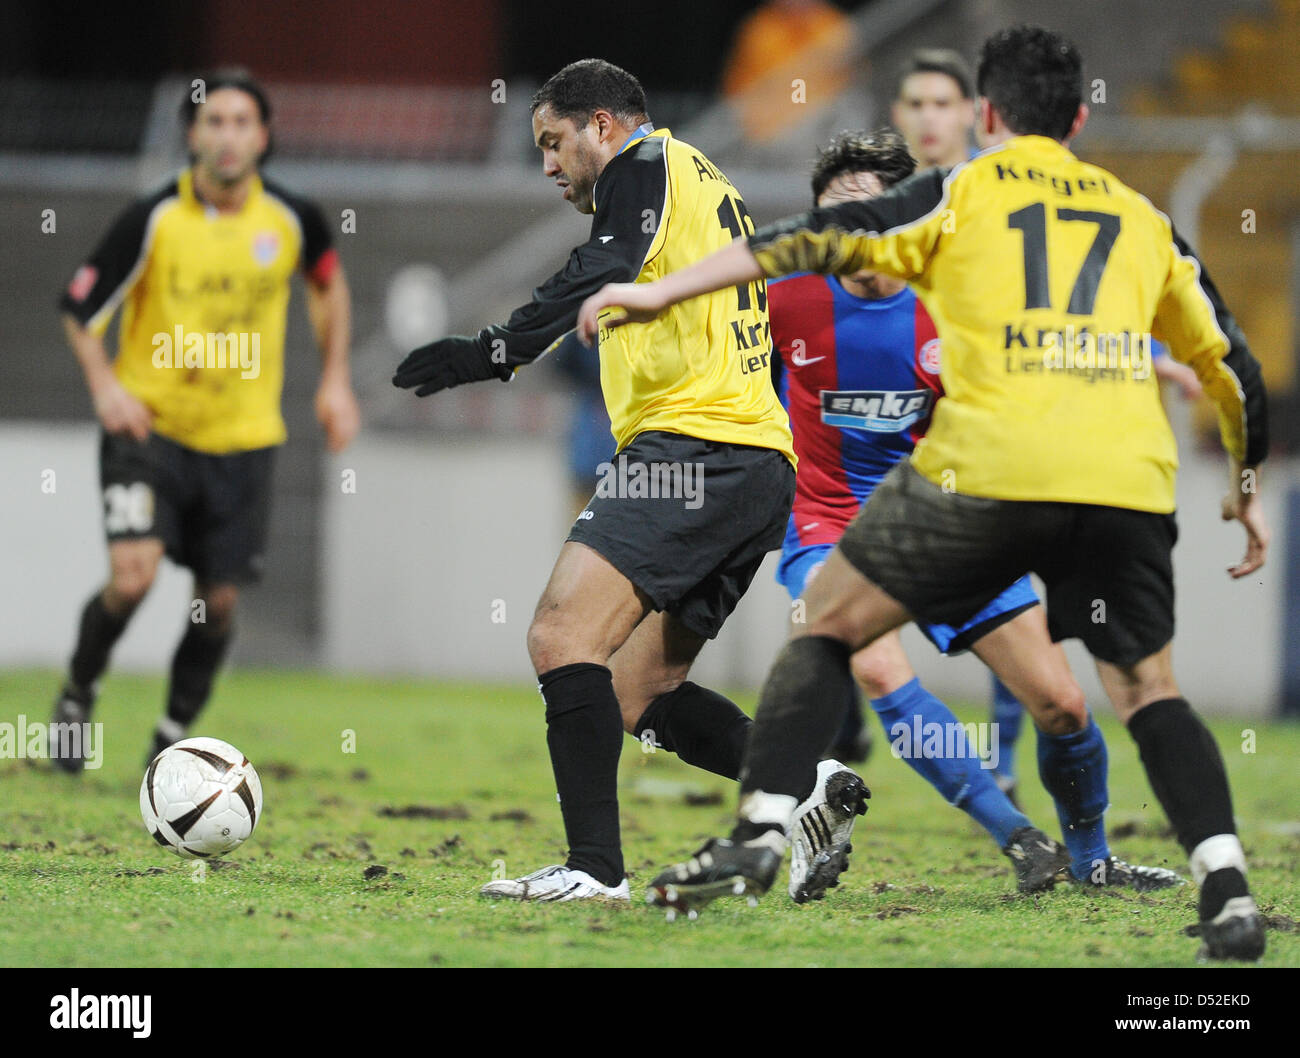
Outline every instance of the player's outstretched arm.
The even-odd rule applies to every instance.
[[[417,397],[465,383],[492,378],[510,379],[517,367],[531,363],[557,346],[565,335],[574,329],[582,302],[609,283],[628,283],[640,273],[666,222],[667,177],[661,156],[623,155],[608,164],[596,186],[595,210],[588,241],[572,250],[566,266],[534,290],[530,301],[516,309],[505,323],[486,327],[473,337],[451,337],[413,351],[399,367],[393,381],[400,388],[416,388]],[[645,225],[647,210],[659,217],[658,226]]]
[[[584,302],[579,312],[577,334],[587,347],[593,344],[598,334],[600,313],[611,307],[623,309],[622,313],[606,321],[606,326],[613,328],[636,322],[648,322],[673,305],[693,297],[763,278],[763,272],[744,239],[737,239],[726,247],[685,268],[650,283],[608,283]]]
[[[610,328],[651,320],[673,304],[727,287],[800,271],[845,274],[867,267],[907,280],[920,273],[945,223],[938,207],[947,192],[944,174],[929,172],[912,176],[871,201],[853,200],[817,208],[766,226],[690,266],[649,284],[619,284],[604,288],[583,304],[578,323],[578,337],[589,346],[596,340],[599,314],[610,307],[622,308],[623,313],[605,321]]]

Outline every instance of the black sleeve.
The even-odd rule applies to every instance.
[[[529,364],[576,325],[578,312],[584,300],[609,282],[632,282],[639,273],[653,244],[658,225],[664,222],[667,205],[667,178],[662,140],[656,137],[645,141],[609,162],[597,182],[595,210],[589,240],[572,251],[566,266],[533,291],[531,302],[515,310],[504,325],[492,325],[479,333],[492,349],[496,341],[503,341],[507,365]]]
[[[333,247],[333,240],[322,211],[318,204],[311,200],[290,192],[277,183],[264,179],[264,189],[287,205],[297,218],[302,232],[303,242],[301,253],[300,267],[303,274],[311,275],[325,256]]]
[[[784,361],[782,356],[780,350],[774,347],[771,359],[771,379],[774,390],[779,398],[781,390],[781,382],[784,371]]]
[[[1223,365],[1235,375],[1243,398],[1246,442],[1243,463],[1256,466],[1266,458],[1269,446],[1268,403],[1260,365],[1250,350],[1244,334],[1196,253],[1175,231],[1173,237],[1175,246],[1180,254],[1196,261],[1199,269],[1199,285],[1214,314],[1217,325],[1229,342],[1229,349],[1222,359]]]
[[[769,275],[808,271],[826,274],[836,272],[843,257],[854,248],[853,233],[880,234],[917,223],[931,214],[944,198],[944,183],[950,171],[937,169],[915,174],[873,199],[847,201],[813,209],[759,228],[748,239],[748,245]],[[897,256],[898,247],[883,245],[876,250],[885,258]]]
[[[59,308],[73,316],[84,326],[111,302],[114,308],[126,294],[129,282],[146,257],[148,250],[149,221],[156,207],[177,192],[174,182],[154,194],[135,202],[119,215],[101,241],[67,284],[59,300]]]

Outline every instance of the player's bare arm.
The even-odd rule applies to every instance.
[[[322,358],[322,371],[314,402],[316,418],[325,431],[328,447],[333,454],[343,451],[358,433],[360,426],[360,411],[351,383],[349,361],[351,330],[351,298],[343,269],[339,265],[324,282],[309,280],[306,287],[308,313]]]
[[[66,337],[82,369],[97,417],[106,431],[111,434],[128,434],[138,441],[143,441],[148,437],[152,421],[152,414],[146,405],[127,391],[121,384],[114,373],[102,338],[84,326],[70,314],[63,314],[63,324]]]
[[[1240,461],[1230,458],[1229,487],[1222,501],[1221,516],[1224,521],[1237,520],[1244,526],[1247,536],[1247,548],[1242,561],[1228,568],[1229,576],[1239,580],[1264,566],[1272,534],[1259,495],[1259,468],[1255,466],[1243,466]]]
[[[613,306],[624,312],[603,322],[610,328],[651,320],[676,303],[726,288],[799,271],[846,275],[868,268],[899,279],[909,279],[917,273],[938,235],[938,225],[917,223],[931,214],[943,195],[943,174],[927,173],[912,177],[871,201],[852,200],[837,202],[772,224],[654,282],[645,284],[618,284],[605,287],[584,303],[578,318],[578,336],[587,346],[593,343],[599,330],[599,314]],[[863,233],[892,232],[903,226],[907,233],[883,238],[864,237]],[[753,244],[766,256],[760,264]]]
[[[612,328],[628,324],[649,322],[673,305],[690,298],[761,279],[764,273],[744,239],[737,239],[733,243],[690,266],[651,283],[626,283],[608,284],[584,302],[579,314],[578,333],[580,340],[590,347],[598,334],[600,313],[611,307],[621,308],[624,314],[605,321],[605,325]]]

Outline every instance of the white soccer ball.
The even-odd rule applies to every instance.
[[[147,831],[159,844],[184,858],[206,858],[228,853],[245,841],[252,833],[262,813],[262,790],[257,772],[239,750],[222,740],[197,736],[177,742],[160,753],[149,766],[140,790],[140,808]]]

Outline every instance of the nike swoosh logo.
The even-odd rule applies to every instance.
[[[795,366],[807,366],[825,359],[825,355],[814,358],[808,358],[802,350],[792,353],[791,360]]]
[[[606,243],[615,237],[611,235],[605,235],[598,237],[602,243]]]

